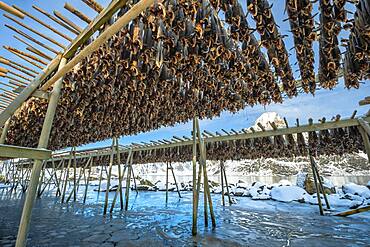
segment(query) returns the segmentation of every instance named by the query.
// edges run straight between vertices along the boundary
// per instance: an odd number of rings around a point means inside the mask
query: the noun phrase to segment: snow
[[[349,183],[342,186],[342,189],[344,193],[349,194],[357,195],[362,197],[366,199],[369,199],[370,197],[370,189],[365,186],[359,185],[353,183]]]
[[[260,129],[257,124],[258,123],[260,123],[265,129],[270,130],[272,129],[271,124],[270,126],[269,122],[273,122],[278,126],[276,127],[281,127],[285,126],[284,120],[275,112],[264,112],[255,122],[254,129],[260,130]]]
[[[301,187],[299,188],[304,188],[304,184],[308,174],[307,172],[300,172],[297,174],[296,181],[296,186]]]
[[[11,185],[0,183],[0,189],[9,188],[11,187]]]
[[[297,186],[289,186],[283,185],[285,186],[281,186],[272,188],[271,193],[271,198],[274,200],[284,202],[288,202],[302,200],[306,199],[308,194],[305,190]]]

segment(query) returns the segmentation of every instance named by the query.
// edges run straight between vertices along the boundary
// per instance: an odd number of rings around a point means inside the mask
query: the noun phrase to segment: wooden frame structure
[[[8,76],[2,72],[1,76],[14,79],[19,83],[8,82],[22,91],[12,91],[16,95],[3,94],[1,100],[0,127],[3,127],[0,143],[4,143],[8,129],[9,118],[13,116],[22,105],[31,97],[36,97],[48,100],[47,109],[37,149],[33,149],[4,145],[0,145],[0,157],[19,157],[36,159],[30,177],[30,182],[22,214],[16,245],[18,247],[25,246],[31,217],[32,208],[37,192],[40,175],[43,167],[43,160],[50,158],[51,152],[47,150],[52,126],[63,82],[63,77],[78,64],[101,46],[155,2],[154,0],[142,0],[133,5],[111,25],[107,25],[109,21],[116,12],[127,5],[127,0],[113,0],[109,6],[104,9],[93,0],[83,1],[100,14],[92,21],[81,12],[69,5],[65,7],[74,14],[89,24],[83,31],[60,14],[55,14],[57,18],[52,17],[48,14],[43,13],[58,24],[73,30],[79,34],[68,47],[62,45],[10,16],[7,17],[37,35],[46,39],[64,49],[61,53],[45,45],[21,31],[9,25],[6,26],[24,37],[56,54],[55,58],[40,72],[35,71],[25,66],[13,63],[5,59],[1,59],[0,63],[10,64],[19,71],[36,76],[32,81],[24,81]],[[205,143],[212,142],[247,139],[283,135],[352,126],[360,126],[361,132],[369,158],[370,158],[370,146],[368,138],[369,131],[368,124],[359,120],[353,119],[268,131],[264,131],[249,133],[238,133],[223,135],[211,135],[207,132],[201,134],[197,117],[194,117],[193,138],[174,138],[178,141],[160,141],[153,144],[134,145],[122,150],[118,149],[118,142],[112,145],[112,151],[116,146],[116,152],[132,152],[190,145],[193,145],[193,196],[194,200],[193,211],[193,226],[192,233],[196,235],[197,211],[201,176],[208,181],[206,165]],[[11,7],[0,1],[0,8],[20,18],[28,17],[68,40],[72,39],[63,35],[54,28],[17,7]],[[208,205],[213,228],[216,224],[211,197],[207,181],[205,185],[205,223],[208,224]],[[16,49],[8,49],[25,61],[41,69],[37,62],[44,61],[35,56]],[[285,69],[289,67],[285,57],[286,52],[282,46],[267,47],[271,56],[276,59],[283,57]],[[256,20],[266,9],[256,1],[248,1],[248,9]],[[288,90],[291,79],[284,76],[277,64],[274,64],[283,81],[282,87],[290,96],[295,95],[295,89]],[[29,46],[27,50],[45,59],[49,58],[40,51]],[[101,31],[100,35],[90,43],[85,45],[96,31]],[[199,155],[198,182],[196,178],[196,163]],[[322,39],[329,38],[327,30],[323,30]],[[219,11],[226,11],[223,6],[212,6]],[[282,39],[274,32],[275,42]],[[228,22],[232,25],[237,25],[232,17]],[[261,33],[267,31],[258,26],[257,30]],[[131,164],[128,168],[128,179],[131,175]],[[127,209],[128,202],[127,191],[125,208]],[[274,24],[273,18],[269,18],[270,24]],[[122,194],[120,190],[121,208],[122,206]],[[334,77],[338,77],[339,73],[337,70]],[[370,122],[368,117],[362,121]],[[272,54],[270,50],[275,50],[276,54]],[[333,87],[324,83],[324,87]],[[73,180],[76,184],[76,173]],[[103,209],[107,212],[107,204]],[[129,162],[132,164],[132,154]],[[76,193],[76,188],[74,188],[74,198]],[[269,44],[264,40],[263,45]],[[263,5],[268,2],[264,0]],[[92,162],[88,165],[92,167]],[[76,157],[76,151],[73,155]]]

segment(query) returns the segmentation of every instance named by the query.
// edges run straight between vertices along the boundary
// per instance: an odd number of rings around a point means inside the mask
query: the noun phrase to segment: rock
[[[370,197],[370,189],[365,186],[354,184],[356,183],[350,183],[342,186],[342,189],[345,194],[351,194],[360,196],[366,199],[369,199]]]
[[[297,176],[296,181],[296,186],[300,187],[301,188],[305,188],[305,181],[307,177],[308,174],[304,172],[300,172],[295,176]]]
[[[363,204],[364,201],[352,201],[349,208],[351,209],[355,209],[359,207]]]
[[[302,200],[300,201],[305,200],[306,197],[308,193],[303,189],[297,186],[282,186],[278,187],[274,187],[271,191],[271,198],[274,200],[284,202],[288,202]]]
[[[312,174],[307,174],[307,175],[304,181],[304,185],[303,189],[305,189],[308,193],[312,195],[312,194],[316,193],[316,188],[314,183],[314,179]],[[327,179],[323,177],[321,177],[321,179],[323,182],[324,191],[327,195],[328,194],[336,193],[335,187],[332,183],[332,182]]]
[[[154,184],[150,181],[146,179],[140,179],[140,185],[146,185],[150,187],[154,186]]]

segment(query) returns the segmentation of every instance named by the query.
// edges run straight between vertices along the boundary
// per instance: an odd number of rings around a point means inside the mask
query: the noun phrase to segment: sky
[[[247,107],[243,110],[235,114],[228,112],[223,112],[220,117],[212,119],[201,120],[200,125],[201,129],[206,129],[213,132],[218,131],[222,128],[228,130],[232,129],[239,130],[251,126],[262,113],[272,111],[276,112],[282,117],[286,117],[292,127],[295,123],[295,119],[299,117],[301,124],[306,123],[308,118],[313,118],[316,123],[319,118],[325,117],[330,120],[332,116],[339,114],[343,117],[349,117],[355,109],[358,111],[358,115],[363,115],[369,110],[368,106],[359,107],[358,102],[365,97],[370,95],[370,88],[369,81],[365,81],[359,90],[353,89],[349,90],[344,87],[343,81],[341,78],[337,87],[333,90],[325,90],[321,89],[316,92],[315,96],[303,93],[292,99],[287,99],[281,104],[273,104],[266,106],[261,106]],[[87,24],[83,22],[63,8],[64,1],[38,0],[34,1],[14,0],[4,0],[4,2],[10,5],[16,5],[40,19],[46,22],[72,38],[77,36],[54,23],[31,7],[34,4],[50,13],[55,9],[70,19],[81,28],[85,28]],[[172,136],[190,136],[190,132],[192,128],[192,121],[190,122],[169,127],[164,127],[154,131],[139,134],[135,136],[126,136],[120,138],[120,144],[124,145],[133,142],[147,142],[151,140],[164,139],[171,139]],[[286,47],[290,54],[289,60],[296,79],[299,79],[298,66],[294,49],[290,49],[294,46],[292,36],[290,32],[289,22],[284,21],[287,17],[285,10],[285,0],[270,0],[275,20],[282,34],[288,36],[284,39]],[[15,33],[4,26],[4,23],[10,24],[28,34],[35,37],[31,32],[19,26],[3,16],[1,10],[0,21],[0,55],[18,62],[23,63],[20,59],[3,48],[3,44],[10,46],[26,51],[26,45],[16,40],[13,36]],[[68,47],[69,42],[27,17],[22,22],[63,44]],[[69,0],[67,1],[92,19],[98,14],[89,8],[80,0]],[[79,149],[105,146],[111,145],[111,140],[104,141],[90,144],[79,147]],[[314,42],[315,62],[315,69],[317,73],[319,59],[318,54],[318,42]],[[59,47],[39,37],[38,39],[52,48],[60,50]],[[42,48],[37,45],[33,44],[36,48],[53,57],[54,54]],[[96,0],[105,7],[109,4],[109,0]],[[254,28],[254,22],[249,15],[248,20],[251,27]],[[340,37],[348,37],[348,32],[341,32]],[[347,9],[354,11],[354,7],[347,3]],[[313,12],[316,13],[318,3],[315,3]],[[319,25],[319,14],[314,18]],[[244,10],[246,10],[245,1],[241,1]],[[0,82],[6,82],[5,78],[0,78]],[[27,66],[37,69],[28,63]],[[259,35],[255,33],[256,36],[259,40]],[[346,50],[341,47],[342,52]],[[1,64],[0,67],[7,67]]]

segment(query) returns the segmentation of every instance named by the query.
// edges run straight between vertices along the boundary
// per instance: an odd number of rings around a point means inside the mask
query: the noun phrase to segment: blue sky
[[[297,97],[292,99],[287,99],[281,104],[272,104],[264,107],[262,106],[248,107],[241,111],[235,114],[225,112],[219,117],[209,120],[202,120],[200,123],[201,128],[212,131],[216,131],[222,128],[229,130],[232,128],[237,130],[252,125],[258,116],[265,112],[272,111],[276,112],[281,116],[287,118],[291,125],[294,125],[296,118],[300,118],[302,123],[306,122],[311,116],[315,121],[325,116],[328,119],[340,113],[343,117],[350,116],[355,109],[358,110],[359,115],[364,114],[370,108],[365,106],[359,107],[358,102],[366,96],[370,96],[370,89],[369,80],[362,85],[358,91],[354,89],[350,90],[345,89],[341,79],[338,86],[333,90],[318,90],[314,96],[305,94],[301,94]],[[74,39],[74,34],[52,22],[32,8],[33,3],[52,14],[52,10],[57,10],[72,20],[78,25],[83,28],[87,25],[71,14],[63,8],[64,1],[59,1],[41,0],[35,1],[13,0],[15,1],[5,0],[6,4],[14,4],[27,11],[42,20],[46,21],[54,27],[63,32]],[[120,144],[161,139],[169,139],[174,135],[181,136],[185,135],[189,136],[192,126],[191,121],[184,124],[178,124],[172,127],[164,127],[160,129],[146,133],[142,133],[135,136],[125,136],[120,139]],[[291,55],[289,59],[296,78],[299,78],[298,66],[296,63],[295,53],[293,48],[292,36],[289,30],[289,22],[283,22],[287,17],[284,11],[285,5],[285,1],[281,0],[270,1],[273,5],[272,9],[276,21],[280,28],[281,34],[289,36],[284,39],[287,49]],[[13,36],[15,33],[2,25],[0,27],[0,55],[18,62],[24,63],[21,60],[2,48],[3,45],[9,45],[25,51],[26,46],[18,41]],[[39,24],[26,17],[22,22],[38,30],[67,46],[68,42]],[[96,16],[95,12],[87,7],[81,0],[69,0],[68,2],[82,11],[92,19]],[[32,33],[19,26],[11,21],[0,15],[0,23],[7,23],[35,37]],[[103,146],[110,145],[111,141],[106,139],[106,141],[86,145],[82,148],[88,147]],[[318,41],[314,43],[315,58],[315,68],[317,73],[318,63]],[[40,38],[38,39],[54,49],[58,49],[58,47],[47,41]],[[96,0],[105,7],[109,2],[108,0]],[[53,57],[52,53],[36,45],[34,46]],[[254,21],[248,16],[249,26],[254,27]],[[339,37],[348,37],[348,32],[342,32]],[[314,13],[316,13],[318,3],[314,3]],[[0,78],[0,82],[6,82],[5,78]],[[245,1],[241,1],[244,9],[245,9]],[[350,4],[347,8],[354,10]],[[316,16],[317,23],[319,21],[318,16]],[[34,69],[37,68],[27,64]],[[258,33],[255,37],[259,38]],[[7,66],[0,65],[2,68]]]

